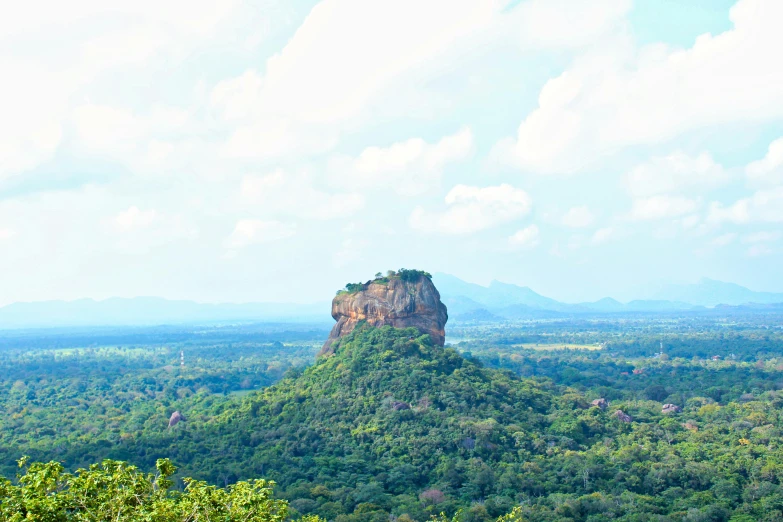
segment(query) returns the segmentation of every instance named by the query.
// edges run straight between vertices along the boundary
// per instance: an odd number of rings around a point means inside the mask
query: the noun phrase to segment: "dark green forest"
[[[323,333],[305,328],[275,338],[258,335],[255,342],[230,330],[154,343],[154,335],[124,338],[122,345],[95,341],[77,346],[52,346],[37,336],[6,343],[0,351],[0,459],[8,488],[19,487],[17,459],[62,462],[64,475],[108,458],[154,473],[158,459],[169,458],[177,466],[166,502],[186,502],[187,477],[223,488],[260,478],[275,481],[274,498],[287,501],[284,519],[312,515],[335,521],[425,520],[440,515],[460,521],[492,521],[515,510],[508,520],[549,521],[742,521],[783,519],[783,438],[783,333],[773,317],[747,320],[624,318],[595,321],[546,321],[512,324],[456,324],[448,331],[453,347],[439,348],[415,330],[361,328],[341,341],[333,357],[314,359]],[[169,418],[177,410],[186,419],[169,428]]]

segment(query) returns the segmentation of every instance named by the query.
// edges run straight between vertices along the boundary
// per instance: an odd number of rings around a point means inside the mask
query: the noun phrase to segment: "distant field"
[[[257,390],[249,389],[245,389],[247,390],[236,390],[228,392],[227,395],[233,396],[237,396],[241,397],[249,394]]]
[[[556,343],[549,344],[547,343],[524,343],[512,345],[513,347],[537,350],[600,350],[601,346],[597,344],[578,344]]]

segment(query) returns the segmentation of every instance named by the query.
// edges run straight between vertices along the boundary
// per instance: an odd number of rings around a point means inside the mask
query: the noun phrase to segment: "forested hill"
[[[240,403],[213,402],[206,397],[183,412],[185,420],[169,428],[151,424],[133,436],[59,448],[32,458],[56,457],[70,467],[86,454],[92,460],[109,457],[132,462],[150,470],[158,457],[170,457],[183,474],[223,486],[239,480],[263,477],[279,482],[277,494],[291,501],[291,515],[312,513],[337,522],[388,521],[391,514],[402,520],[427,520],[431,514],[463,510],[459,522],[490,521],[519,505],[526,521],[590,521],[779,520],[783,513],[783,453],[779,426],[783,425],[780,395],[773,391],[754,400],[719,405],[704,397],[693,397],[679,409],[663,413],[660,401],[616,399],[594,405],[595,391],[580,392],[548,380],[521,378],[507,370],[489,369],[451,349],[433,345],[431,336],[412,329],[360,326],[336,343],[334,356],[322,357],[304,371],[292,370],[278,383],[248,396]],[[662,368],[678,380],[680,361]]]
[[[232,484],[263,477],[277,482],[276,495],[290,502],[289,516],[316,515],[333,522],[425,521],[442,512],[457,522],[492,522],[516,508],[512,520],[603,522],[775,521],[783,519],[783,395],[779,378],[781,336],[765,324],[727,334],[724,323],[710,327],[709,340],[693,334],[693,323],[665,323],[667,353],[659,336],[650,337],[649,323],[590,324],[579,334],[560,324],[459,328],[463,355],[444,345],[443,330],[447,315],[427,272],[399,270],[365,283],[350,284],[334,298],[333,315],[337,323],[321,356],[305,370],[320,342],[306,335],[303,344],[285,346],[269,331],[268,344],[248,342],[244,334],[219,347],[193,340],[144,352],[136,346],[0,352],[0,461],[8,479],[15,472],[8,467],[23,454],[39,461],[57,460],[70,470],[109,458],[132,463],[148,471],[167,457],[180,469],[176,478],[192,477],[233,491]],[[115,474],[115,464],[105,463],[94,473],[138,479],[136,472]],[[27,470],[31,483],[58,466],[38,465]],[[71,481],[69,502],[85,490]],[[27,493],[22,489],[0,484],[21,499]],[[167,499],[188,507],[188,494]]]
[[[172,459],[198,477],[218,482],[260,475],[278,482],[300,512],[317,511],[331,520],[341,513],[359,510],[351,520],[388,520],[389,510],[408,512],[419,520],[443,510],[451,511],[476,499],[491,496],[500,483],[510,492],[515,488],[516,474],[510,467],[506,474],[500,464],[516,462],[516,453],[535,442],[525,433],[541,433],[551,424],[546,415],[552,409],[553,392],[531,380],[519,380],[509,372],[486,369],[447,348],[433,346],[429,335],[422,335],[415,328],[403,329],[362,327],[340,340],[334,356],[320,358],[315,365],[248,398],[240,409],[228,412],[203,427],[185,421],[154,440],[141,442],[147,447],[166,448]],[[489,509],[497,516],[511,509],[511,502]],[[419,503],[419,495],[430,490],[434,498],[426,505]]]

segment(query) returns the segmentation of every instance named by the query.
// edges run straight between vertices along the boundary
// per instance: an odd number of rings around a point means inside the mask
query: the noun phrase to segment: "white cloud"
[[[118,291],[116,285],[126,285],[132,293],[134,285],[125,280],[115,281],[117,272],[127,273],[137,269],[143,277],[134,281],[140,285],[149,284],[148,289],[166,283],[154,278],[153,274],[171,270],[173,261],[169,254],[179,255],[191,247],[202,247],[203,243],[195,241],[200,235],[200,228],[192,220],[193,216],[171,206],[176,200],[168,192],[157,197],[136,194],[134,183],[114,190],[105,185],[86,185],[73,190],[31,192],[14,198],[5,198],[0,201],[0,222],[12,226],[14,248],[5,250],[0,261],[0,272],[22,272],[34,274],[22,282],[10,278],[3,282],[5,289],[15,288],[16,295],[11,300],[23,299],[26,291],[39,300],[53,297],[66,288],[71,298],[88,295],[110,296]],[[157,254],[142,264],[132,255],[148,253],[153,250]],[[36,259],[57,259],[56,263],[34,265]],[[95,285],[85,292],[85,285]],[[184,191],[180,187],[177,196]]]
[[[737,33],[721,53],[713,52],[717,42],[730,36],[705,37],[691,50],[679,51],[656,46],[638,52],[622,37],[631,0],[531,0],[400,2],[388,7],[356,0],[324,0],[307,16],[300,4],[264,2],[265,28],[276,40],[259,46],[257,31],[250,37],[236,14],[257,9],[204,0],[175,0],[159,5],[148,0],[117,6],[86,0],[61,5],[35,0],[8,10],[0,20],[0,69],[5,75],[0,85],[0,189],[0,242],[3,246],[4,299],[145,291],[144,281],[163,282],[159,292],[177,293],[173,280],[191,274],[187,292],[206,276],[210,299],[248,294],[280,284],[257,275],[298,269],[315,254],[343,266],[368,248],[361,238],[382,234],[373,256],[400,250],[402,243],[427,252],[438,245],[425,236],[414,246],[400,227],[400,215],[418,230],[452,235],[499,228],[471,238],[479,244],[500,233],[501,243],[536,244],[529,199],[485,194],[508,179],[480,182],[462,166],[506,120],[497,107],[530,107],[530,82],[539,82],[543,63],[569,70],[542,89],[538,108],[510,144],[513,159],[524,167],[548,171],[575,170],[631,145],[667,141],[652,152],[658,155],[627,174],[637,219],[663,219],[654,226],[689,227],[689,237],[710,224],[704,243],[726,231],[705,220],[700,203],[716,200],[698,191],[718,186],[728,173],[707,154],[691,147],[703,135],[675,144],[668,137],[709,127],[709,138],[718,144],[725,129],[752,129],[729,153],[734,160],[760,120],[780,117],[779,70],[773,66],[778,36],[768,31],[751,31],[737,14]],[[546,221],[575,227],[583,246],[615,240],[633,230],[620,220],[601,230],[592,214],[617,212],[621,199],[580,211],[563,206]],[[295,234],[296,241],[281,241],[285,260],[263,258],[270,270],[222,273],[210,271],[218,253]],[[721,223],[779,223],[780,198],[768,203],[747,193],[734,194],[710,214]],[[775,141],[765,159],[747,166],[747,179],[754,183],[781,184]],[[111,272],[138,270],[122,254],[155,246],[155,261],[119,283]],[[444,195],[457,182],[476,186],[444,202],[423,200],[416,212],[396,195]],[[766,63],[766,77],[727,67],[735,53],[750,63]],[[312,223],[351,216],[361,227],[342,233],[341,223]],[[9,179],[52,160],[27,180]],[[258,266],[248,253],[232,266]],[[746,248],[771,241],[743,242],[738,237],[733,245]],[[623,155],[623,163],[643,148],[631,146]],[[327,165],[331,151],[342,145],[341,156]],[[281,52],[268,60],[260,54],[273,47]],[[160,277],[172,266],[183,267],[179,274]],[[549,54],[529,52],[543,48],[569,50]],[[40,198],[27,196],[35,191],[57,192]],[[96,185],[82,182],[96,170]],[[584,190],[602,190],[599,180]],[[305,19],[299,30],[286,26]],[[688,152],[665,155],[679,146]],[[39,259],[58,259],[44,267]],[[199,236],[199,241],[172,241]]]
[[[590,226],[594,220],[594,216],[587,206],[576,206],[578,207],[573,207],[566,212],[561,219],[561,223],[565,226],[573,228],[584,228]]]
[[[296,225],[291,223],[284,223],[276,220],[266,221],[254,219],[242,219],[237,222],[233,231],[223,244],[230,249],[237,249],[246,247],[255,244],[271,242],[287,238],[293,236],[296,232]]]
[[[757,191],[749,197],[740,199],[727,207],[719,202],[713,202],[710,206],[707,221],[714,224],[727,223],[743,224],[764,222],[775,223],[783,222],[783,187],[775,188]]]
[[[284,48],[266,61],[265,71],[249,70],[216,86],[212,94],[213,106],[221,117],[237,125],[225,148],[226,154],[238,157],[267,157],[325,152],[335,144],[344,130],[354,129],[371,114],[396,115],[413,107],[432,107],[443,102],[413,85],[426,85],[428,79],[464,60],[466,52],[488,54],[499,49],[572,48],[587,44],[618,25],[630,7],[630,0],[598,0],[589,4],[579,0],[530,0],[513,7],[505,0],[478,2],[471,0],[433,0],[426,2],[403,0],[389,4],[356,0],[324,0],[315,6]]]
[[[265,175],[247,175],[241,180],[240,193],[242,202],[257,207],[267,213],[291,215],[304,218],[331,219],[352,215],[364,206],[364,199],[361,195],[353,193],[342,193],[330,194],[316,189],[311,178],[306,173],[291,174],[279,169]]]
[[[743,243],[763,243],[776,242],[781,238],[783,234],[779,231],[761,231],[752,233],[745,236],[742,240]]]
[[[571,49],[586,45],[621,23],[631,0],[597,0],[588,5],[580,0],[529,0],[513,7],[508,1],[436,0],[425,3],[408,0],[387,5],[359,0],[324,0],[315,6],[281,51],[266,60],[263,66],[220,81],[203,74],[214,87],[199,86],[176,101],[189,108],[188,134],[202,130],[204,140],[161,139],[159,126],[146,124],[148,114],[134,105],[145,94],[128,96],[127,77],[143,86],[155,80],[155,96],[171,91],[169,77],[179,77],[198,48],[221,48],[229,56],[246,48],[247,35],[236,33],[251,9],[238,1],[170,0],[164,5],[146,0],[113,7],[93,0],[74,0],[67,9],[36,0],[6,11],[0,24],[0,44],[10,49],[26,49],[44,35],[50,40],[44,52],[38,45],[14,58],[0,56],[0,69],[8,80],[0,84],[0,180],[21,173],[53,158],[59,147],[69,144],[67,133],[73,126],[86,153],[127,163],[131,170],[161,171],[185,164],[201,165],[205,147],[227,159],[252,160],[294,158],[331,151],[345,131],[355,132],[373,118],[408,116],[437,106],[449,111],[454,105],[427,86],[447,70],[460,70],[466,79],[477,74],[473,67],[465,67],[466,50],[485,56],[507,49]],[[258,38],[258,26],[266,24],[263,34],[273,23],[266,17],[253,25],[251,40]],[[89,107],[73,110],[74,101]],[[159,80],[163,70],[167,71],[165,84]],[[181,158],[198,155],[189,162]]]
[[[690,49],[679,49],[658,45],[635,49],[631,38],[620,38],[596,47],[576,61],[567,71],[549,81],[541,90],[538,107],[522,121],[515,136],[498,143],[494,153],[496,158],[527,170],[543,173],[573,172],[596,166],[596,161],[626,146],[659,143],[691,130],[735,123],[772,121],[783,116],[783,68],[771,66],[779,61],[778,49],[783,47],[783,37],[778,22],[783,16],[783,2],[776,0],[741,0],[729,11],[733,28],[715,36],[708,34],[701,35]]]
[[[514,28],[523,48],[550,48],[559,49],[585,46],[619,27],[632,6],[631,0],[595,0],[588,2],[569,0],[532,0],[519,5],[519,12],[515,13]]]
[[[4,227],[0,227],[0,241],[7,240],[9,239],[15,235],[14,231],[10,228]]]
[[[211,106],[220,113],[225,120],[232,121],[244,120],[248,117],[247,111],[257,103],[257,97],[264,84],[262,76],[257,71],[249,70],[239,76],[223,80],[213,87],[210,96]]]
[[[606,227],[596,230],[592,235],[590,240],[592,244],[597,245],[603,244],[613,240],[618,236],[617,230],[612,227]]]
[[[181,214],[162,213],[152,208],[143,209],[133,205],[106,220],[106,232],[111,238],[111,243],[115,249],[127,253],[147,253],[153,248],[160,247],[179,240],[193,240],[199,236],[199,229]]]
[[[597,246],[616,241],[629,235],[628,231],[611,226],[599,228],[591,234],[576,234],[571,236],[568,241],[567,246],[568,250],[577,250],[591,246]],[[553,255],[563,254],[563,252],[559,244],[557,248],[553,253]]]
[[[726,233],[715,238],[710,242],[714,246],[721,247],[726,246],[734,242],[737,237],[737,233]]]
[[[52,3],[45,0],[31,0],[9,10],[0,22],[0,33],[9,38],[44,29],[66,29],[86,20],[96,21],[109,19],[126,21],[128,25],[140,27],[158,27],[166,31],[171,39],[188,34],[209,33],[237,3],[232,0],[217,2],[209,0],[170,0],[164,3],[148,0],[109,5],[103,2],[92,0],[76,0],[66,4]],[[123,33],[112,27],[101,30],[104,34],[111,31]],[[78,32],[75,27],[71,31]],[[143,41],[137,45],[145,45]]]
[[[720,165],[715,162],[709,153],[703,152],[696,156],[691,156],[682,152],[676,152],[667,156],[654,158],[633,168],[625,177],[625,183],[628,190],[634,196],[641,197],[693,189],[702,190],[718,187],[729,181],[729,175]]]
[[[680,223],[684,229],[691,230],[695,229],[701,224],[703,227],[702,219],[701,215],[693,214],[683,217],[680,221]]]
[[[230,15],[236,6],[235,1],[215,2],[209,0],[156,2],[149,0],[111,4],[92,0],[77,0],[65,3],[33,0],[4,9],[0,24],[0,47],[20,52],[4,53],[0,58],[4,81],[0,83],[0,159],[0,179],[19,174],[51,159],[62,144],[73,100],[82,100],[92,84],[99,83],[105,88],[100,93],[103,98],[119,84],[121,91],[130,76],[143,85],[144,74],[128,66],[139,66],[176,57],[187,57],[189,51],[214,34],[214,30]],[[159,74],[158,70],[152,68],[148,72]],[[110,128],[107,132],[117,132],[118,128]]]
[[[439,212],[429,212],[418,206],[411,215],[409,221],[412,228],[428,232],[435,232],[452,235],[474,233],[522,217],[530,212],[532,204],[530,196],[524,191],[507,184],[482,188],[473,186],[457,185],[445,196],[446,210]]]
[[[141,210],[136,206],[131,206],[126,210],[119,213],[111,220],[116,230],[123,232],[127,232],[149,227],[155,221],[158,216],[157,212],[153,209]]]
[[[198,139],[199,125],[188,110],[165,106],[154,107],[141,114],[124,108],[106,105],[86,104],[75,107],[70,114],[70,128],[73,132],[73,148],[78,154],[114,160],[129,168],[134,174],[149,174],[157,176],[179,170],[187,166],[187,172],[190,176],[205,163],[204,157],[211,153],[211,147]]]
[[[419,138],[414,138],[385,147],[367,147],[355,158],[343,156],[333,159],[330,164],[331,180],[336,186],[383,189],[390,188],[403,195],[418,195],[438,186],[444,168],[449,164],[463,160],[471,156],[473,151],[473,134],[467,126],[452,135],[443,137],[436,143],[428,143]]]
[[[58,86],[68,83],[62,78],[49,72],[42,66],[0,56],[0,69],[3,73],[3,80],[0,84],[0,114],[4,115],[0,122],[0,181],[34,167],[50,158],[60,145],[63,131],[60,118],[67,100],[67,94],[58,91]]]
[[[700,201],[681,196],[663,195],[659,195],[646,198],[641,198],[634,200],[630,216],[632,219],[640,221],[655,220],[680,217],[695,212],[700,206]]]
[[[226,145],[226,152],[232,156],[265,157],[323,152],[333,146],[343,128],[366,116],[365,111],[392,82],[430,60],[450,50],[465,36],[489,26],[500,13],[500,5],[494,2],[452,1],[440,0],[424,3],[406,0],[392,4],[382,4],[357,0],[326,0],[316,5],[282,51],[268,59],[264,73],[252,70],[217,85],[212,94],[212,103],[222,117],[238,124]]]
[[[425,3],[409,0],[387,5],[359,0],[323,0],[314,7],[280,52],[236,77],[214,80],[213,69],[199,74],[214,86],[198,85],[182,99],[182,85],[177,85],[177,101],[186,104],[224,157],[239,159],[266,159],[322,153],[333,148],[344,131],[355,131],[374,117],[395,116],[437,106],[450,110],[452,105],[426,86],[446,70],[461,70],[466,79],[477,73],[465,65],[466,50],[485,57],[506,49],[571,49],[586,45],[622,24],[631,0],[597,0],[588,5],[580,0],[528,0],[516,6],[505,0],[435,0]],[[154,80],[156,96],[171,91],[172,79],[193,68],[191,56],[201,48],[218,48],[228,57],[247,56],[247,43],[287,23],[288,5],[265,5],[263,20],[256,20],[258,10],[236,1],[185,0],[126,2],[119,6],[88,0],[69,2],[67,8],[41,0],[34,0],[7,10],[0,22],[0,46],[22,52],[0,56],[0,67],[6,79],[0,86],[0,179],[13,176],[51,159],[66,139],[72,118],[88,118],[74,123],[94,155],[110,152],[110,158],[132,163],[133,169],[160,160],[169,142],[156,143],[157,127],[138,126],[138,119],[147,117],[132,110]],[[94,99],[105,114],[81,114],[72,107]],[[127,77],[145,88],[128,90]],[[203,144],[192,145],[187,152],[198,151]],[[236,31],[250,25],[250,35]]]
[[[340,249],[334,253],[332,258],[334,266],[339,267],[345,267],[363,258],[362,253],[369,243],[368,241],[349,237],[342,240]]]
[[[116,153],[135,149],[136,141],[143,139],[152,139],[178,133],[193,125],[190,115],[187,110],[170,107],[154,107],[142,116],[124,108],[104,105],[89,104],[76,107],[72,112],[70,121],[80,145],[99,153]]]
[[[490,23],[500,5],[493,2],[473,2],[468,0],[421,2],[410,0],[388,4],[369,3],[361,0],[327,0],[316,5],[283,50],[267,61],[266,72],[257,92],[253,108],[267,114],[285,114],[307,123],[335,123],[357,115],[377,91],[398,75],[447,50],[462,37]],[[434,20],[441,22],[433,25]]]
[[[763,184],[774,185],[783,184],[783,138],[779,138],[769,145],[767,153],[763,159],[755,161],[747,165],[746,169],[746,173],[748,180],[755,184]]]
[[[332,149],[338,141],[334,131],[325,131],[315,126],[309,127],[304,125],[298,126],[292,120],[267,118],[261,117],[256,121],[245,124],[235,128],[220,149],[222,155],[228,159],[268,160],[299,155],[308,155],[326,152]]]
[[[766,244],[756,244],[752,246],[747,250],[747,255],[750,257],[758,257],[771,254],[773,252],[771,248]]]
[[[539,243],[539,228],[535,225],[531,225],[516,232],[508,238],[509,245],[515,248],[524,249],[535,248]]]

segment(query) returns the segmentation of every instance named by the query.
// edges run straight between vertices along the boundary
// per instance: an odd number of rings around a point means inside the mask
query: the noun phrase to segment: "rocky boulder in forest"
[[[184,416],[178,411],[176,411],[172,413],[172,414],[169,421],[168,427],[172,427],[179,423],[180,422],[185,420]]]
[[[662,414],[678,413],[682,412],[682,408],[676,405],[672,404],[664,404],[662,408]]]
[[[331,355],[334,351],[333,345],[337,340],[353,331],[359,323],[364,322],[374,327],[389,326],[400,328],[416,327],[421,333],[429,334],[435,345],[443,346],[445,342],[445,325],[448,318],[446,306],[441,302],[439,293],[426,272],[402,269],[397,272],[390,272],[384,277],[380,277],[362,284],[350,284],[332,300],[332,317],[337,321],[318,355]]]
[[[410,405],[408,403],[400,401],[393,401],[390,405],[393,410],[397,411],[406,410],[410,409]]]
[[[604,398],[599,398],[599,399],[592,400],[591,405],[600,408],[601,410],[605,410],[608,406],[608,401]]]

